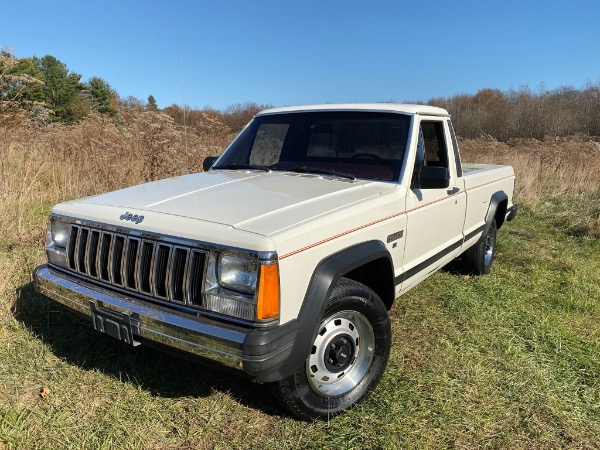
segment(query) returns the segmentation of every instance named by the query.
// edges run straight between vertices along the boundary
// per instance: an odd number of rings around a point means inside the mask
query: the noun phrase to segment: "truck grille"
[[[67,263],[69,268],[80,275],[108,284],[115,287],[146,296],[179,304],[194,306],[202,306],[202,284],[207,252],[161,241],[151,240],[72,224],[67,253]]]

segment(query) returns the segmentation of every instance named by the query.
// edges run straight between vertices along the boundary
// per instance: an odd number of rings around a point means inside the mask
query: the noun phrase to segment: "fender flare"
[[[363,265],[381,258],[386,258],[393,268],[392,258],[384,243],[374,240],[365,242],[346,248],[328,256],[317,265],[312,275],[297,319],[292,321],[291,327],[295,329],[295,336],[286,358],[266,373],[259,374],[255,379],[262,382],[276,381],[292,375],[304,362],[309,354],[316,336],[324,313],[325,305],[339,279],[351,271]],[[288,323],[281,327],[286,328]]]
[[[501,207],[502,202],[508,201],[508,195],[503,191],[498,191],[492,195],[488,208],[485,219],[485,224],[483,230],[482,236],[487,236],[493,220],[495,218],[497,218],[497,228],[500,229],[504,222],[506,214],[506,206],[504,206],[504,211],[500,211],[501,213],[499,217],[497,213]]]

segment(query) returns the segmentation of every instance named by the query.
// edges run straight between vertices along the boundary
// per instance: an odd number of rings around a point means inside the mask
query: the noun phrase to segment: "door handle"
[[[460,188],[459,187],[455,187],[446,191],[448,195],[453,195],[459,192],[460,190]]]

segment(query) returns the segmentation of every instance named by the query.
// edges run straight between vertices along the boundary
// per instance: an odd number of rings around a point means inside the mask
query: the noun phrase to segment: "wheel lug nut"
[[[329,358],[328,361],[330,364],[334,364],[332,363],[334,362],[332,358]]]

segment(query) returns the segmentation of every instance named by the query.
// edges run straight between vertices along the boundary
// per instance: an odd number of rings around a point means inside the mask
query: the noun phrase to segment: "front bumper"
[[[286,375],[288,371],[285,365],[293,346],[298,324],[295,320],[284,325],[264,330],[233,325],[207,318],[191,316],[104,288],[43,264],[34,270],[33,279],[36,291],[64,305],[69,309],[90,318],[90,324],[96,328],[133,345],[138,345],[147,340],[201,359],[207,359],[224,366],[242,371],[258,381],[274,381]]]

